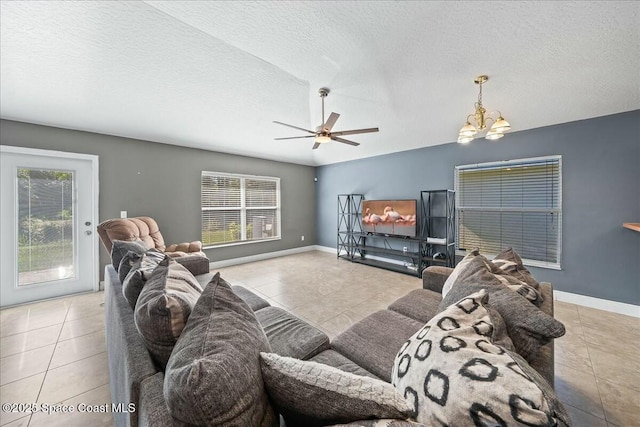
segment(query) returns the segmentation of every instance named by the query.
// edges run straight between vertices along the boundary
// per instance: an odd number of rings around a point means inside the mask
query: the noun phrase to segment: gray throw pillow
[[[496,309],[505,321],[508,333],[517,352],[529,361],[533,360],[541,347],[546,344],[552,339],[565,335],[565,328],[563,324],[539,309],[524,297],[503,284],[491,271],[484,260],[479,257],[474,257],[465,267],[460,270],[455,282],[447,295],[442,300],[439,307],[440,312],[461,299],[482,289],[486,289],[490,296],[491,306]]]
[[[500,268],[504,273],[524,282],[538,290],[539,288],[539,284],[524,265],[522,259],[513,248],[509,247],[498,254],[493,260],[493,264]]]
[[[135,251],[128,251],[123,257],[120,262],[117,271],[119,278],[121,284],[123,284],[126,277],[134,266],[139,263],[143,255]]]
[[[122,260],[119,273],[121,275],[125,270],[129,270],[122,282],[122,290],[125,298],[134,310],[140,294],[145,284],[150,277],[157,266],[161,265],[168,266],[171,258],[163,253],[154,249],[151,249],[144,254],[139,255],[130,250],[123,260]],[[136,260],[133,265],[127,266],[124,265],[128,255],[132,261]]]
[[[412,409],[405,400],[392,385],[384,381],[343,371],[337,368],[311,361],[304,361],[271,353],[261,353],[262,374],[270,397],[285,419],[287,426],[316,426],[350,422],[370,418],[392,418],[407,419]]]
[[[179,421],[193,425],[240,426],[278,426],[278,419],[269,402],[260,370],[260,352],[271,352],[268,341],[253,312],[245,302],[233,292],[230,286],[217,273],[205,288],[192,313],[187,324],[172,353],[165,371],[164,395],[170,414]]]
[[[146,255],[152,260],[156,260],[156,265],[160,263],[165,257],[164,253],[154,248],[152,248],[147,250],[142,254],[136,251],[128,251],[121,260],[119,264],[119,268],[117,270],[119,276],[120,284],[124,283],[124,280],[133,267],[139,266],[139,263],[143,255]]]
[[[394,361],[392,376],[392,383],[411,403],[418,421],[428,425],[475,426],[513,426],[517,425],[538,426],[568,426],[570,422],[566,411],[547,382],[519,356],[499,344],[495,338],[499,332],[495,325],[496,313],[488,310],[486,304],[491,298],[484,289],[464,297],[433,318],[401,347]]]
[[[132,251],[141,255],[149,249],[140,240],[132,241],[114,240],[112,243],[111,258],[114,269],[118,272],[123,257],[130,251]]]
[[[201,286],[192,274],[183,266],[167,258],[166,265],[160,265],[156,267],[142,289],[135,306],[134,319],[136,327],[154,360],[163,370],[180,335],[202,291]]]

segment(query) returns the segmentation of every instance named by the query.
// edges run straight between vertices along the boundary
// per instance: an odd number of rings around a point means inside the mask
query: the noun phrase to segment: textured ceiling
[[[472,113],[478,90],[472,79],[479,74],[490,75],[482,96],[487,110],[500,109],[515,131],[640,109],[640,1],[479,2],[475,1],[339,1],[335,2],[239,1],[1,1],[0,113],[3,118],[312,165],[320,165],[455,141],[467,114]],[[272,138],[301,135],[298,131],[271,123],[274,119],[311,129],[321,123],[320,99],[316,91],[324,85],[331,89],[325,109],[342,114],[333,130],[378,126],[380,133],[349,136],[362,145],[353,147],[333,142],[311,151],[311,139],[276,141]]]

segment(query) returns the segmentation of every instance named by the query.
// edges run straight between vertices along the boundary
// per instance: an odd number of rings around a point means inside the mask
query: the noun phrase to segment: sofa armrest
[[[182,265],[188,270],[195,276],[204,274],[209,273],[210,267],[210,260],[202,253],[197,254],[185,254],[184,256],[180,256],[172,257],[172,259]],[[168,253],[167,255],[172,255]]]
[[[428,289],[437,293],[441,293],[444,284],[446,280],[453,271],[453,268],[446,267],[440,266],[429,266],[423,270],[422,275],[423,285],[423,289]]]

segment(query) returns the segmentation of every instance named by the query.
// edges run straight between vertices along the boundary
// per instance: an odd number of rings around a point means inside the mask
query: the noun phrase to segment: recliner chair
[[[206,254],[202,250],[202,245],[201,241],[197,241],[166,245],[157,223],[152,217],[140,217],[120,219],[109,219],[99,224],[97,228],[101,241],[110,255],[113,240],[133,241],[138,240],[142,241],[148,248],[154,248],[165,253],[173,258],[194,255],[200,256],[206,258]]]

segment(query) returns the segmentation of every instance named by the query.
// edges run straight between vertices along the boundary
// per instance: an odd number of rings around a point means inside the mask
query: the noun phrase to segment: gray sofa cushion
[[[273,352],[282,356],[286,356],[304,360],[308,359],[321,352],[330,348],[330,342],[328,336],[323,332],[288,312],[278,307],[269,306],[255,312],[256,316],[267,336]]]
[[[241,286],[233,285],[232,289],[236,295],[237,295],[248,304],[251,309],[255,312],[263,308],[270,306],[270,304],[265,300],[249,290]]]
[[[193,311],[191,316],[171,355],[165,373],[164,394],[170,414],[184,423],[199,425],[234,426],[277,426],[277,417],[270,404],[265,390],[260,367],[260,352],[271,352],[268,341],[253,312],[247,304],[232,291],[228,283],[223,280],[218,273],[205,288]]]
[[[334,367],[347,372],[362,376],[367,376],[372,378],[379,379],[378,377],[363,368],[336,351],[331,349],[329,349],[320,353],[309,359],[311,361]]]
[[[334,424],[338,422],[348,422],[368,418],[397,418],[406,419],[412,408],[391,384],[369,377],[352,374],[324,364],[285,357],[272,353],[261,353],[261,362],[262,372],[269,395],[283,415],[288,427],[300,426],[309,427]]]
[[[392,382],[412,404],[417,421],[430,425],[569,425],[568,416],[548,383],[519,356],[499,344],[497,338],[503,339],[504,331],[495,326],[500,317],[495,311],[490,311],[486,305],[490,300],[486,290],[482,289],[448,306],[442,313],[432,319],[403,345],[395,358],[392,378]]]
[[[332,343],[332,348],[383,380],[390,383],[393,360],[400,346],[412,335],[425,324],[390,310],[382,310],[372,314],[354,325],[334,339]]]
[[[477,256],[470,260],[468,264],[459,270],[455,282],[450,291],[440,303],[441,311],[457,301],[482,289],[486,289],[490,297],[490,304],[498,311],[505,321],[509,335],[518,353],[528,360],[534,359],[539,349],[552,339],[564,335],[565,331],[564,325],[535,306],[521,295],[504,286],[491,271],[483,257]]]
[[[417,289],[410,292],[406,295],[398,299],[389,306],[388,309],[397,312],[420,322],[425,323],[438,313],[438,307],[442,297],[442,294],[425,289]]]
[[[163,370],[175,345],[202,291],[200,285],[190,272],[183,266],[166,258],[167,265],[160,265],[154,269],[141,292],[136,305],[134,318],[136,326],[152,356]]]

